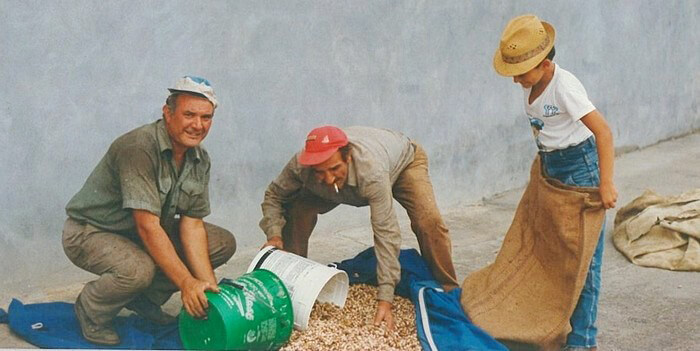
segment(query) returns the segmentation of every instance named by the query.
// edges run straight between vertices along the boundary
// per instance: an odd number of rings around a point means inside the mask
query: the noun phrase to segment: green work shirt
[[[146,210],[160,217],[160,223],[166,230],[174,225],[179,215],[197,218],[202,218],[210,213],[208,186],[210,174],[210,159],[205,149],[200,146],[187,150],[179,173],[173,158],[172,144],[162,119],[133,130],[117,138],[92,172],[81,189],[67,204],[66,211],[71,218],[88,223],[104,230],[132,236],[137,234],[132,214],[132,209]]]

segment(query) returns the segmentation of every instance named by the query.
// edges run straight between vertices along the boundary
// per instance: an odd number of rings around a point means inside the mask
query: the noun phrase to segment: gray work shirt
[[[199,146],[187,150],[179,173],[173,158],[172,144],[162,119],[153,123],[142,126],[121,136],[114,141],[105,155],[92,172],[81,189],[69,202],[66,207],[67,215],[79,221],[83,221],[101,229],[129,236],[137,236],[131,209],[146,210],[160,217],[162,228],[174,228],[177,214],[201,219],[210,213],[208,186],[210,174],[210,159],[205,149]]]
[[[400,278],[400,265],[398,259],[401,241],[400,229],[393,204],[392,186],[402,172],[414,159],[414,147],[409,138],[400,133],[383,129],[368,127],[349,127],[343,129],[347,136],[351,147],[351,160],[348,166],[347,183],[337,194],[333,188],[319,182],[315,177],[313,169],[299,164],[297,160],[298,154],[291,159],[279,175],[267,188],[262,206],[263,216],[260,225],[268,239],[277,236],[281,236],[285,222],[283,204],[292,200],[299,190],[303,188],[322,198],[333,202],[358,206],[370,206],[371,222],[374,234],[375,251],[378,261],[377,271],[379,287],[378,296],[380,300],[392,301],[394,288]]]

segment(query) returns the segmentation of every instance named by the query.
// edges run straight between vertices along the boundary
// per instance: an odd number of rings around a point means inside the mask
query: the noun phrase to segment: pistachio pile
[[[354,350],[422,350],[416,333],[414,308],[410,300],[396,295],[393,302],[393,312],[395,327],[393,331],[386,331],[385,325],[374,326],[373,321],[376,305],[376,287],[368,285],[359,284],[350,286],[346,303],[343,309],[328,303],[316,303],[312,310],[307,330],[303,331],[294,330],[290,340],[281,350],[288,351]]]

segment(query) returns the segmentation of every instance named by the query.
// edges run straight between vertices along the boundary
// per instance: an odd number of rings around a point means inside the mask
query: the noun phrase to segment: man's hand
[[[378,302],[374,320],[374,325],[379,326],[383,320],[385,321],[387,330],[390,331],[394,330],[394,319],[392,311],[392,303],[387,301],[380,300]]]
[[[192,277],[185,280],[185,281],[181,290],[181,299],[184,307],[187,313],[196,318],[201,319],[207,317],[208,300],[204,292],[209,291],[219,293],[220,291],[219,287],[209,282],[197,279]]]
[[[266,243],[261,247],[261,249],[268,246],[272,246],[277,248],[280,249],[284,249],[283,241],[281,237],[277,236],[271,237],[273,238],[268,239]]]
[[[603,204],[604,208],[606,209],[615,208],[616,204],[618,193],[613,183],[606,183],[604,182],[600,184],[599,191]]]
[[[184,309],[192,316],[202,318],[206,317],[206,309],[209,304],[204,291],[219,291],[206,251],[207,247],[206,234],[200,220],[183,217],[180,222],[180,236],[186,256],[195,274],[194,276],[182,260],[181,260],[167,234],[161,226],[159,217],[147,211],[141,210],[133,210],[133,217],[137,227],[138,234],[151,257],[170,280],[180,289]]]

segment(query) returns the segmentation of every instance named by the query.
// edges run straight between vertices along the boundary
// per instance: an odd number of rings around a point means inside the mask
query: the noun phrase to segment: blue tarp
[[[114,348],[92,344],[82,337],[73,309],[73,304],[62,302],[55,302],[24,305],[19,300],[13,299],[6,313],[0,308],[0,323],[8,323],[12,331],[25,340],[37,346],[45,348],[70,348],[74,349],[89,348],[148,349],[183,349],[176,324],[165,326],[156,325],[136,315],[115,318],[114,324],[123,342]],[[396,294],[411,299],[415,307],[418,337],[424,350],[428,351],[443,350],[508,350],[504,346],[473,324],[464,313],[459,300],[461,289],[457,288],[448,293],[443,291],[430,272],[421,256],[413,249],[401,251],[399,259],[402,267],[401,280],[396,288]],[[362,283],[376,285],[376,259],[373,248],[369,248],[351,259],[340,262],[336,265],[348,273],[351,284]]]
[[[459,300],[462,289],[458,288],[446,293],[436,281],[422,258],[415,249],[401,250],[399,259],[401,266],[401,279],[395,290],[396,295],[410,298],[415,306],[416,316],[416,324],[419,340],[424,350],[428,351],[445,350],[500,350],[507,351],[508,349],[472,323],[464,312]],[[373,248],[368,248],[353,258],[336,264],[338,268],[347,271],[351,284],[362,283],[376,285],[376,258]]]
[[[136,349],[183,349],[180,341],[177,322],[167,326],[156,325],[134,314],[127,317],[118,316],[113,323],[122,341],[120,345],[112,347],[90,343],[83,338],[71,303],[59,302],[41,303],[25,305],[17,299],[13,299],[6,313],[0,308],[0,323],[5,322],[9,324],[11,330],[23,339],[39,347],[46,348],[90,349],[101,348]]]

